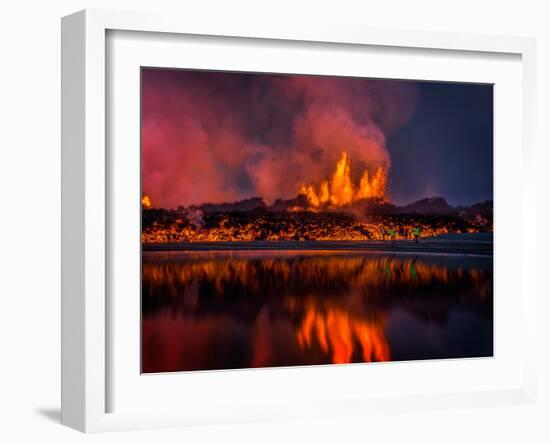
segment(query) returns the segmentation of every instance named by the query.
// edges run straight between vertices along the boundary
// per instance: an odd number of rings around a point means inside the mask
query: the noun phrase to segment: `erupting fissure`
[[[359,200],[370,198],[377,198],[386,200],[387,186],[387,167],[379,166],[371,178],[367,169],[365,169],[357,185],[354,184],[351,175],[351,162],[348,154],[344,151],[336,165],[336,168],[331,178],[323,181],[317,188],[313,185],[308,185],[304,184],[300,189],[300,193],[306,196],[310,205],[315,208],[324,207],[340,207],[349,205]]]
[[[152,203],[151,198],[147,195],[143,195],[141,202],[142,204],[142,208],[146,209],[150,209],[152,207]]]

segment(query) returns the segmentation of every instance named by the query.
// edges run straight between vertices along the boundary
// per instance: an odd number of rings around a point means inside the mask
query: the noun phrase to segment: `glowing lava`
[[[303,185],[300,191],[300,193],[306,196],[310,205],[315,208],[323,206],[338,207],[347,206],[361,199],[376,198],[386,200],[387,188],[387,167],[378,166],[374,174],[369,177],[369,171],[365,169],[357,185],[353,181],[351,175],[351,162],[347,152],[343,152],[339,161],[337,162],[335,170],[331,178],[323,181],[317,188],[313,185]]]
[[[141,200],[142,208],[146,209],[150,209],[152,207],[152,203],[151,199],[148,195],[144,195]]]

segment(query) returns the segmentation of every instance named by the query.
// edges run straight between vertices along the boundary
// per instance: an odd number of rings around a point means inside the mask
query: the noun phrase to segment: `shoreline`
[[[394,253],[421,254],[467,255],[493,257],[493,242],[492,235],[484,235],[477,238],[473,237],[462,238],[458,235],[444,237],[437,237],[421,239],[416,243],[412,240],[397,240],[394,246],[389,240],[350,241],[235,241],[172,243],[142,244],[142,252],[193,251],[336,251]]]

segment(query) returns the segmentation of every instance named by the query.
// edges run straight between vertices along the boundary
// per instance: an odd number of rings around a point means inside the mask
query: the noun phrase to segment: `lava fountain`
[[[364,170],[358,183],[354,184],[351,174],[351,161],[349,155],[344,151],[336,165],[335,171],[331,177],[323,181],[318,186],[303,184],[299,192],[306,196],[310,205],[315,208],[324,207],[340,207],[347,206],[361,199],[376,198],[387,201],[388,167],[379,166],[371,177],[367,168]]]

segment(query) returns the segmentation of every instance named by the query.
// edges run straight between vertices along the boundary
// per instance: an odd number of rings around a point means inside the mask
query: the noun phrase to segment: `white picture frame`
[[[213,422],[232,422],[318,415],[364,414],[374,410],[394,411],[412,409],[461,407],[533,402],[536,391],[533,339],[526,341],[523,379],[521,385],[510,388],[487,390],[478,389],[458,394],[442,392],[435,394],[370,398],[348,398],[319,400],[307,407],[292,403],[285,407],[266,407],[258,411],[246,406],[238,408],[232,415],[222,416],[200,412],[189,419],[184,412],[108,412],[110,349],[107,337],[109,324],[108,279],[108,247],[110,231],[107,227],[109,191],[106,122],[108,112],[106,74],[107,53],[106,36],[109,31],[137,31],[170,34],[269,39],[288,42],[337,43],[343,45],[366,45],[384,48],[397,47],[407,49],[422,48],[446,51],[469,51],[482,55],[489,53],[512,54],[521,57],[522,90],[521,153],[523,164],[521,255],[522,326],[526,336],[533,338],[536,324],[536,292],[534,272],[526,263],[526,256],[535,254],[535,241],[524,233],[531,229],[535,219],[535,180],[533,171],[535,87],[535,43],[533,39],[523,38],[349,28],[341,25],[313,24],[297,27],[279,24],[240,22],[223,23],[197,20],[193,17],[170,17],[110,11],[86,10],[63,18],[62,23],[62,424],[86,432],[174,426]]]

